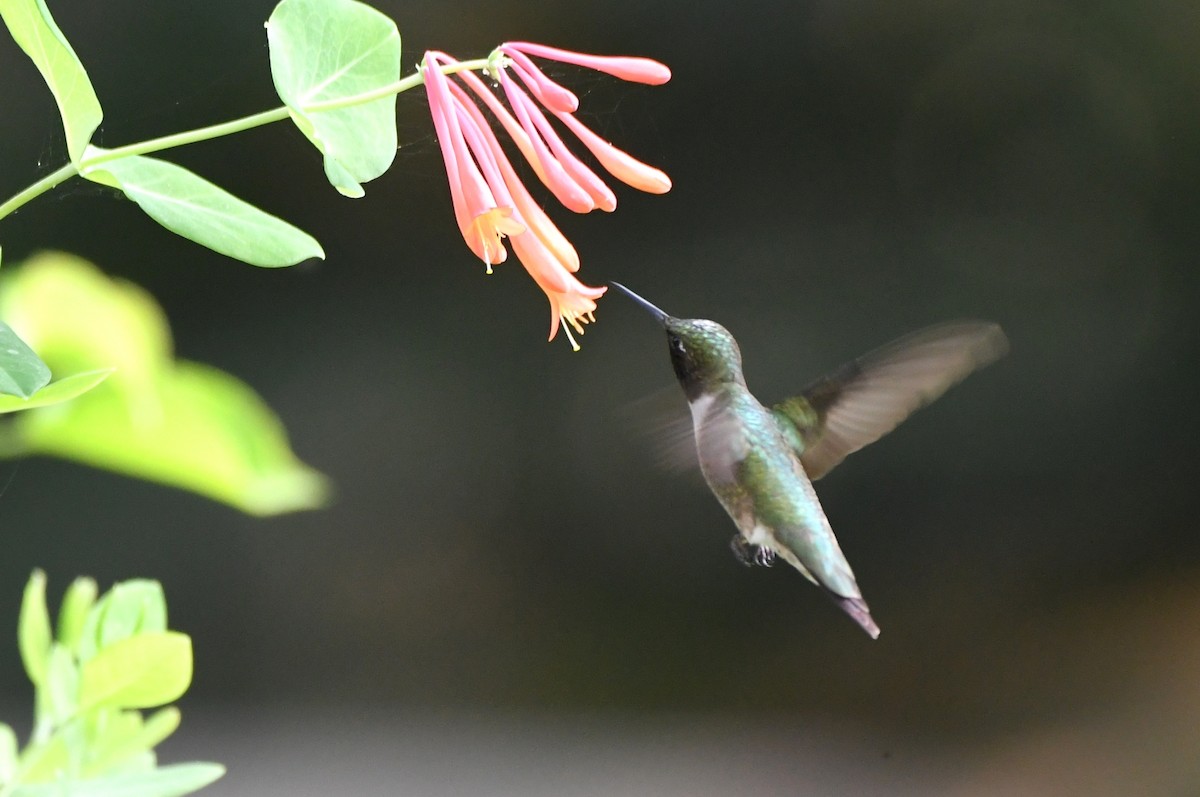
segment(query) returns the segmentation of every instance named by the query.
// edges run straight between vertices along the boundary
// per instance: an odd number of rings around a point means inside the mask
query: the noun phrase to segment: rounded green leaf
[[[56,100],[64,126],[68,152],[72,162],[78,162],[103,116],[100,104],[85,69],[52,17],[43,0],[0,0],[0,14],[16,42],[33,61],[45,80]]]
[[[256,266],[271,267],[289,266],[314,257],[324,258],[324,252],[318,242],[308,234],[288,223],[253,206],[184,168],[168,162],[144,156],[128,156],[100,163],[81,172],[87,179],[107,184],[114,184],[158,223],[181,236],[228,256]]]
[[[29,677],[34,686],[39,686],[45,681],[51,652],[52,639],[50,619],[45,597],[46,575],[42,570],[34,570],[25,588],[18,623],[18,645],[22,661]]]
[[[294,122],[324,156],[326,176],[338,191],[349,197],[363,196],[362,183],[378,177],[390,167],[397,149],[394,93],[355,105],[320,111],[313,107],[380,90],[400,79],[401,36],[391,18],[356,0],[281,0],[266,24],[272,73],[277,92],[290,111]]]
[[[183,633],[169,631],[141,634],[118,641],[104,648],[81,666],[79,688],[79,706],[81,713],[97,707],[128,708],[144,708],[162,705],[178,699],[190,685],[192,674],[192,652],[190,638]]]
[[[0,401],[10,397],[28,399],[50,381],[51,373],[48,367],[38,356],[7,324],[0,322],[0,395]]]

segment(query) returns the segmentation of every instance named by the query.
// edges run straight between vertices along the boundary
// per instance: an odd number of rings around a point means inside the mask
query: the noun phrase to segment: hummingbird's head
[[[690,401],[722,383],[729,382],[744,384],[740,351],[735,339],[725,328],[716,322],[704,319],[682,319],[671,316],[615,281],[611,284],[622,290],[657,318],[667,333],[669,352],[676,376]]]

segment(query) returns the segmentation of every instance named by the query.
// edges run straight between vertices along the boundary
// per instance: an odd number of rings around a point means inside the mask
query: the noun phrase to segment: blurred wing
[[[658,466],[670,472],[700,471],[692,420],[686,400],[677,385],[672,385],[633,402],[623,408],[622,414],[627,424],[637,430],[640,436],[649,439]]]
[[[901,338],[847,364],[811,384],[801,395],[787,399],[771,408],[790,437],[809,477],[815,480],[826,474],[848,455],[877,440],[918,409],[933,401],[971,372],[997,360],[1008,351],[1008,340],[998,325],[989,322],[957,321],[926,328]]]

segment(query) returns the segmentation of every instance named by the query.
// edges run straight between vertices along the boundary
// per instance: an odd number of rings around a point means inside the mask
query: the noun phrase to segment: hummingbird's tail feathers
[[[871,617],[869,608],[863,598],[848,598],[829,592],[832,599],[853,619],[861,626],[872,639],[877,639],[880,633],[880,629]]]

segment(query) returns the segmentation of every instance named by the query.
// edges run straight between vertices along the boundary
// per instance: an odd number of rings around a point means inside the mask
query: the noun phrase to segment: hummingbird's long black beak
[[[659,322],[664,324],[672,317],[656,306],[618,282],[613,281],[609,283],[622,291],[657,318]]]

